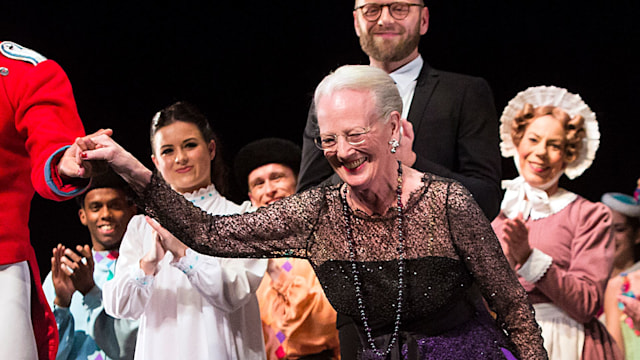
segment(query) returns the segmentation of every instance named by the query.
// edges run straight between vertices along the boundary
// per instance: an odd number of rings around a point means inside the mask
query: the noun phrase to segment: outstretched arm
[[[280,257],[284,256],[307,257],[307,251],[312,232],[322,215],[323,205],[325,197],[323,188],[315,189],[290,196],[267,207],[261,208],[255,212],[228,216],[213,216],[196,207],[174,191],[161,179],[154,175],[150,184],[139,200],[141,206],[148,215],[158,220],[171,233],[163,233],[159,227],[158,232],[164,239],[163,246],[171,252],[176,243],[170,236],[173,234],[193,250],[205,254],[223,257]]]
[[[108,136],[100,135],[92,138],[88,137],[82,138],[77,141],[84,171],[91,171],[88,161],[104,160],[131,185],[138,195],[137,201],[144,212],[157,220],[190,248],[198,252],[210,255],[226,257],[271,257],[290,256],[305,257],[310,236],[319,220],[326,196],[323,187],[289,197],[252,213],[230,216],[213,216],[196,207],[182,196],[173,190],[160,178],[152,176],[152,172]],[[171,245],[164,245],[169,250]]]

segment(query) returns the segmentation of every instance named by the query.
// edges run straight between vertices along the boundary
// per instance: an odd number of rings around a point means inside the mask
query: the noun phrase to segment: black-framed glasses
[[[419,4],[404,2],[393,2],[385,4],[368,3],[355,7],[354,11],[361,9],[363,17],[368,21],[377,21],[381,16],[383,7],[388,7],[389,12],[392,17],[396,20],[401,20],[405,19],[408,15],[412,6],[424,7],[424,4]]]
[[[353,129],[348,133],[343,135],[333,134],[321,134],[315,138],[314,137],[314,142],[317,148],[321,150],[329,150],[333,148],[337,145],[337,141],[339,136],[343,136],[350,145],[355,146],[363,144],[365,142],[367,135],[371,130],[371,127],[358,127]]]

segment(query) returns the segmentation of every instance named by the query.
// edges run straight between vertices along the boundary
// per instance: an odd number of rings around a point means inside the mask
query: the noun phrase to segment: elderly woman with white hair
[[[595,115],[579,96],[557,87],[539,86],[523,91],[510,101],[501,118],[501,148],[504,157],[513,157],[520,176],[512,181],[505,181],[506,192],[501,207],[501,213],[492,223],[509,261],[527,292],[536,312],[536,318],[542,329],[542,336],[550,359],[566,360],[591,359],[619,359],[622,355],[606,330],[596,317],[603,304],[604,290],[612,267],[614,244],[611,234],[611,213],[604,204],[592,202],[559,187],[559,179],[563,173],[572,179],[582,174],[592,163],[599,143],[599,134]]]
[[[107,136],[84,138],[77,142],[84,151],[79,156],[86,160],[105,159],[137,189],[141,208],[195,250],[217,256],[236,257],[274,257],[291,256],[309,259],[335,311],[354,318],[360,335],[359,352],[352,357],[370,359],[513,359],[547,359],[542,339],[524,290],[511,270],[489,223],[467,190],[455,181],[420,172],[402,165],[398,160],[409,143],[399,144],[402,103],[395,84],[383,70],[367,66],[345,66],[326,77],[317,88],[315,94],[319,131],[316,143],[343,182],[336,185],[323,185],[281,200],[250,214],[216,217],[205,214],[186,201]],[[167,249],[180,245],[177,239],[158,224],[153,224]],[[480,295],[472,289],[479,289],[498,317],[492,318],[479,303]]]

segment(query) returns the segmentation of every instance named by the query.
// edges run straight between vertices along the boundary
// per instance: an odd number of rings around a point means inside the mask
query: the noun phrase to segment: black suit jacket
[[[502,196],[500,188],[501,166],[498,123],[492,93],[488,84],[484,79],[434,69],[425,62],[418,78],[407,120],[413,124],[415,134],[413,149],[417,156],[414,166],[417,170],[455,179],[469,189],[489,220],[493,219],[498,213]],[[312,103],[303,137],[303,149],[298,186],[299,191],[316,185],[331,177],[331,181],[335,183],[339,181],[320,150],[315,147],[313,139],[318,134],[317,117]]]

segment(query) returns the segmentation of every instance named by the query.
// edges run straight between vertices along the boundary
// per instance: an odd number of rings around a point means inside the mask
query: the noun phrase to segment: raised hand
[[[76,289],[70,277],[72,272],[61,262],[66,248],[62,244],[58,244],[57,247],[53,248],[53,255],[51,259],[51,266],[52,280],[56,295],[54,300],[54,304],[61,307],[69,307],[71,302],[72,296]]]
[[[68,267],[72,272],[69,276],[75,288],[85,296],[95,285],[93,277],[94,269],[94,262],[90,248],[87,244],[83,246],[79,245],[76,247],[77,253],[68,248],[64,252],[65,257],[62,257],[62,263]]]
[[[57,169],[59,174],[64,177],[72,178],[76,177],[89,177],[100,171],[100,165],[96,163],[90,165],[96,171],[90,172],[85,171],[78,156],[78,152],[79,148],[78,144],[78,140],[83,138],[79,138],[67,149],[58,163]],[[111,129],[101,129],[86,137],[92,137],[104,134],[109,136],[113,133]],[[90,164],[86,164],[87,167]]]
[[[184,256],[188,247],[178,239],[166,229],[156,221],[148,217],[145,217],[146,221],[150,224],[159,237],[163,247],[168,251],[172,253],[175,259],[178,259]]]
[[[109,134],[104,133],[96,136],[87,136],[76,140],[78,152],[77,154],[80,161],[79,175],[86,176],[92,172],[92,161],[103,160],[107,162],[113,169],[117,173],[133,187],[136,191],[142,191],[146,185],[150,182],[152,172],[148,169],[133,156],[112,139]]]
[[[143,257],[140,261],[140,267],[146,275],[155,275],[158,270],[157,268],[160,261],[164,258],[166,251],[162,243],[159,235],[154,230],[153,234],[154,240],[154,245]]]
[[[522,213],[519,213],[517,217],[513,219],[507,219],[504,224],[503,230],[504,234],[504,240],[508,247],[508,251],[505,251],[509,260],[515,262],[515,264],[522,265],[529,257],[532,251],[528,238],[528,228],[524,222]]]

